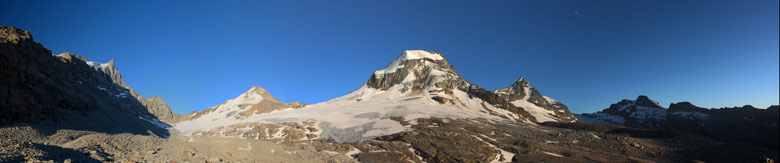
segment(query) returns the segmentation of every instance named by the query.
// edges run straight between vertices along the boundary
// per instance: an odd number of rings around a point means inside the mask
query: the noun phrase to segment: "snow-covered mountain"
[[[174,127],[184,134],[196,134],[266,138],[271,138],[275,135],[297,135],[298,139],[315,138],[327,138],[342,142],[348,142],[369,139],[379,136],[410,130],[409,126],[403,123],[416,124],[417,118],[443,117],[461,119],[484,119],[499,123],[503,121],[516,121],[530,123],[554,121],[559,122],[573,122],[577,120],[563,104],[543,96],[526,81],[522,78],[510,87],[494,91],[488,91],[470,83],[458,74],[440,53],[420,50],[410,50],[404,52],[382,70],[374,71],[369,80],[357,90],[338,98],[297,109],[301,104],[281,104],[263,89],[256,87],[234,99],[217,106],[190,115],[191,120],[177,123]],[[253,90],[262,90],[267,96],[256,95]],[[296,126],[305,126],[296,131],[286,130]],[[285,124],[281,126],[269,127],[269,124]],[[272,107],[261,103],[275,103]]]
[[[205,109],[204,110],[183,115],[183,119],[188,119],[176,124],[176,129],[185,133],[193,133],[205,129],[209,129],[243,123],[249,122],[252,120],[246,118],[253,117],[255,115],[269,113],[277,111],[300,108],[302,107],[301,102],[286,103],[282,103],[277,99],[271,96],[271,94],[263,88],[258,86],[253,86],[247,91],[233,99],[228,100],[223,103],[216,106]]]
[[[522,77],[511,86],[492,91],[516,106],[523,108],[530,114],[535,117],[538,122],[575,122],[578,120],[568,109],[568,107],[557,101],[546,96],[542,96],[525,78]]]
[[[610,105],[610,107],[599,112],[591,114],[583,114],[578,116],[579,119],[587,123],[610,124],[615,124],[630,127],[649,128],[656,127],[660,127],[664,125],[669,110],[662,106],[655,101],[650,99],[646,96],[640,96],[635,100],[631,100],[625,99],[615,104]]]

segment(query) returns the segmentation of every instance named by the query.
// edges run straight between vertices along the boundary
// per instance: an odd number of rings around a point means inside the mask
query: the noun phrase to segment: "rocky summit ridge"
[[[554,121],[559,122],[575,122],[576,118],[569,111],[565,105],[541,94],[523,77],[509,87],[493,91],[489,91],[469,82],[456,72],[444,57],[443,53],[420,50],[406,50],[384,69],[375,71],[364,86],[384,91],[396,86],[400,87],[401,93],[407,96],[422,95],[442,104],[464,105],[466,103],[455,95],[456,91],[464,92],[471,98],[479,98],[496,107],[513,112],[517,116],[536,122]]]
[[[578,121],[565,105],[551,98],[542,95],[523,77],[522,77],[510,86],[492,91],[516,106],[521,107],[535,117],[538,122],[574,122]]]

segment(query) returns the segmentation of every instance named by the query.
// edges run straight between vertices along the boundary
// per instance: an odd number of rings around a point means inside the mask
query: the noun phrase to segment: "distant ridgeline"
[[[771,149],[778,149],[780,142],[778,122],[780,115],[777,104],[765,109],[760,109],[747,105],[740,107],[713,109],[700,108],[688,102],[680,102],[671,104],[668,108],[663,107],[655,101],[650,99],[646,96],[640,96],[635,100],[631,100],[625,99],[603,110],[596,113],[588,113],[577,115],[579,119],[586,123],[603,124],[611,124],[637,128],[671,129],[701,134],[719,139],[731,141],[747,142],[767,147]]]

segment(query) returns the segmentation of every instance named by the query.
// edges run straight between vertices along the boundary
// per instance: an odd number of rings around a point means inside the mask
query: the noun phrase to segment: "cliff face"
[[[147,108],[148,112],[154,115],[161,121],[169,124],[173,124],[179,121],[184,120],[184,116],[174,113],[172,110],[163,99],[157,96],[147,98],[139,97],[142,98],[141,103]]]
[[[35,124],[44,123],[53,128],[66,128],[112,132],[126,132],[145,133],[150,130],[164,137],[168,132],[160,128],[170,126],[160,122],[152,112],[175,119],[168,114],[170,110],[161,99],[153,99],[148,102],[126,85],[115,66],[113,61],[102,64],[88,61],[83,57],[68,53],[54,55],[40,44],[34,41],[29,32],[13,27],[0,27],[0,77],[0,111],[0,126],[15,123]]]

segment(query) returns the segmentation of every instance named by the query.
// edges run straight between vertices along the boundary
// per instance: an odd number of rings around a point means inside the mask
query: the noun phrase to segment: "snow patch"
[[[354,148],[353,149],[346,153],[344,154],[349,157],[353,157],[353,155],[361,153],[363,151],[358,150],[360,149]]]
[[[630,113],[629,116],[630,117],[638,119],[641,124],[644,120],[650,119],[663,120],[667,119],[666,118],[667,110],[662,108],[652,107],[640,106],[636,106],[636,110]]]
[[[323,150],[322,152],[333,155],[340,154],[338,152],[326,150]]]
[[[250,151],[252,148],[251,143],[247,143],[247,147],[245,148],[238,148],[238,150]],[[273,153],[273,148],[272,151]]]
[[[410,152],[420,160],[424,163],[426,162],[422,160],[424,160],[423,157],[417,154],[415,149],[411,147],[407,150]]]
[[[542,151],[544,153],[552,156],[559,157],[564,157],[562,155],[550,152]]]
[[[537,122],[543,123],[541,122],[559,121],[552,115],[557,115],[553,112],[555,111],[548,110],[535,104],[530,102],[529,100],[532,92],[531,91],[531,86],[525,86],[524,89],[525,96],[521,99],[510,102],[511,103],[518,107],[522,108],[527,112],[536,118]]]
[[[674,111],[676,112],[671,112],[672,115],[676,115],[682,117],[686,117],[690,119],[692,119],[705,120],[709,118],[709,115],[704,113],[698,112],[694,112],[678,111]]]
[[[557,103],[559,102],[555,100],[546,96],[543,96],[543,97],[548,103],[553,104]]]
[[[155,118],[145,118],[144,116],[140,116],[139,114],[138,118],[142,120],[146,121],[154,125],[159,128],[166,128],[171,127],[171,126],[163,122],[162,122]]]
[[[403,61],[417,59],[443,60],[444,58],[439,54],[437,54],[422,50],[407,50],[401,55],[393,61],[384,69],[375,71],[374,73],[376,76],[380,76],[386,73],[394,73],[397,69],[402,68],[403,68],[403,65],[400,65]]]
[[[592,136],[597,139],[602,139],[602,138],[592,133],[591,134]]]
[[[518,107],[522,108],[527,112],[536,118],[537,121],[541,123],[543,122],[558,121],[551,115],[555,115],[554,111],[548,110],[538,106],[528,101],[524,100],[517,100],[510,102],[511,103]]]
[[[497,147],[494,145],[488,142],[484,141],[481,137],[475,135],[471,135],[480,141],[501,152],[501,154],[497,156],[496,157],[495,159],[490,162],[493,163],[500,163],[501,158],[503,158],[505,162],[511,162],[511,161],[515,154]]]
[[[92,67],[99,68],[107,67],[108,65],[108,63],[100,63],[92,61],[86,61],[86,63]]]

